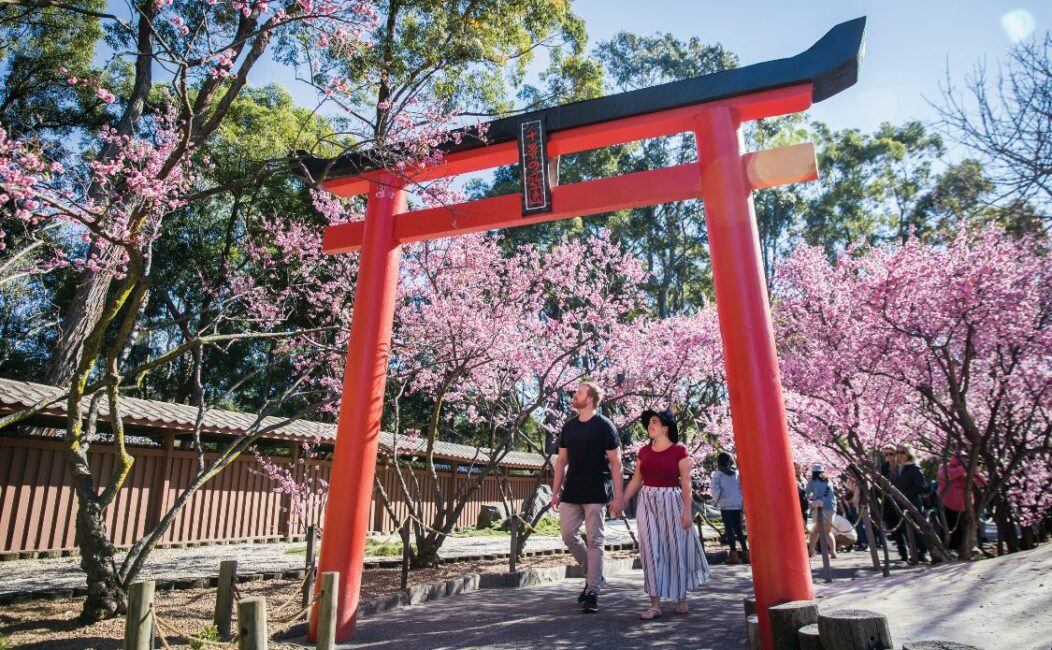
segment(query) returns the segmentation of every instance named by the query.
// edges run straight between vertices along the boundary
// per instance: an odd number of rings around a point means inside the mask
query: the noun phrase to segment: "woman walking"
[[[831,557],[836,558],[836,544],[832,529],[832,522],[836,509],[836,503],[834,491],[821,463],[812,466],[812,477],[807,486],[807,491],[812,509],[813,526],[810,534],[809,545],[809,556],[814,556],[819,538],[824,531],[824,539]],[[821,517],[818,516],[818,508],[822,509]]]
[[[717,470],[712,473],[711,482],[711,491],[725,528],[727,541],[729,547],[728,564],[738,564],[739,557],[736,547],[736,542],[740,542],[742,550],[742,561],[749,563],[747,542],[743,529],[743,502],[739,476],[732,457],[727,452],[720,452],[717,457]]]
[[[699,538],[693,529],[691,517],[691,460],[686,447],[678,443],[678,428],[670,411],[656,412],[648,409],[641,415],[641,422],[648,432],[650,444],[640,449],[636,469],[624,495],[625,502],[638,492],[637,518],[640,552],[644,573],[644,589],[650,598],[650,606],[639,617],[645,621],[662,616],[661,599],[676,599],[676,614],[687,614],[687,592],[698,590],[709,577],[709,569]]]

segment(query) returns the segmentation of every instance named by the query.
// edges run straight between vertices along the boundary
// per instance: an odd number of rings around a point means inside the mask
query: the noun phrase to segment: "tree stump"
[[[950,641],[930,640],[924,640],[920,641],[914,641],[903,643],[903,650],[981,650],[975,646]]]
[[[759,629],[758,615],[752,614],[747,616],[747,631],[750,650],[761,650],[760,627]]]
[[[797,633],[802,627],[817,623],[818,617],[818,607],[816,601],[794,601],[772,606],[768,608],[769,617],[775,650],[796,650],[800,647]]]
[[[818,627],[823,647],[841,650],[867,650],[892,648],[893,644],[889,627],[885,615],[865,610],[836,610],[818,614]]]
[[[819,631],[817,623],[813,623],[805,626],[799,629],[796,636],[800,650],[823,650],[819,635]]]
[[[747,617],[751,615],[757,614],[756,602],[754,597],[742,597],[743,605],[745,616]]]

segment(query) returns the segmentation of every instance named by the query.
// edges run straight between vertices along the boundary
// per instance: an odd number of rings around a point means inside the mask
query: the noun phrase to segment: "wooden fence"
[[[66,464],[64,447],[60,440],[0,437],[0,553],[65,550],[74,548],[77,505]],[[279,540],[304,534],[305,524],[319,521],[321,504],[317,498],[307,502],[302,522],[292,506],[291,496],[277,492],[278,485],[263,475],[255,457],[244,454],[192,496],[163,538],[161,545],[210,542]],[[165,448],[131,448],[135,462],[124,486],[106,513],[106,525],[112,542],[119,547],[130,546],[161,519],[196,473],[197,461],[195,452],[175,449],[171,435]],[[474,525],[483,503],[500,501],[502,483],[517,507],[537,486],[537,477],[488,477],[460,516],[458,526]],[[293,467],[298,480],[328,481],[332,462],[323,460],[271,457],[271,463]],[[89,458],[95,478],[109,474],[116,457],[112,446],[93,444]],[[406,510],[393,468],[380,466],[376,469],[396,512],[402,516]],[[391,532],[398,525],[375,499],[371,519],[374,531]],[[468,475],[445,472],[438,475],[447,498],[457,482],[469,480]],[[415,474],[425,497],[425,511],[429,517],[434,510],[428,477],[423,471]]]

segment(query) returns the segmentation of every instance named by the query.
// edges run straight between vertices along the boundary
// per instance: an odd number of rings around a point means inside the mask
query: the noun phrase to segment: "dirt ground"
[[[1052,544],[1044,544],[1036,549],[969,563],[954,563],[894,574],[888,578],[873,577],[828,585],[815,581],[821,610],[864,609],[887,615],[895,645],[923,640],[950,640],[989,650],[1047,650],[1052,647]]]
[[[81,627],[77,620],[81,599],[56,601],[36,601],[3,607],[0,611],[0,635],[5,636],[11,648],[59,650],[120,650],[125,625],[123,617]],[[183,634],[194,634],[212,623],[215,601],[215,588],[159,591],[155,596],[155,605],[161,622]],[[269,580],[241,583],[237,585],[239,597],[266,596],[272,632],[287,627],[275,619],[289,619],[300,610],[298,594],[302,583],[298,581]],[[498,573],[508,571],[507,560],[443,564],[438,568],[413,571],[409,576],[409,585],[430,584],[474,573]],[[363,573],[362,599],[366,600],[399,590],[400,569],[370,569]],[[520,562],[519,569],[564,565],[573,561],[566,556],[540,556]],[[185,636],[171,635],[166,639],[172,650],[190,648],[189,641]],[[302,650],[302,646],[271,641],[269,647],[274,650]],[[608,552],[608,558],[632,557],[631,551]],[[279,611],[275,610],[287,601],[289,605]]]

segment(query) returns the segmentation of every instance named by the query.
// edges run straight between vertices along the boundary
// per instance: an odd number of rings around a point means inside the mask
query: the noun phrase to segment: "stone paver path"
[[[718,650],[747,648],[744,615],[741,602],[742,596],[751,592],[751,576],[747,567],[713,566],[712,577],[703,590],[691,596],[691,612],[680,617],[672,613],[673,602],[665,604],[663,618],[645,623],[637,618],[649,603],[642,590],[642,571],[636,570],[608,579],[608,586],[600,600],[600,613],[584,615],[576,602],[581,586],[581,580],[569,580],[542,586],[509,590],[484,590],[386,613],[360,621],[353,643],[341,644],[339,648],[398,649],[435,649],[479,647],[500,649],[559,648],[617,650],[623,648],[697,648]]]

